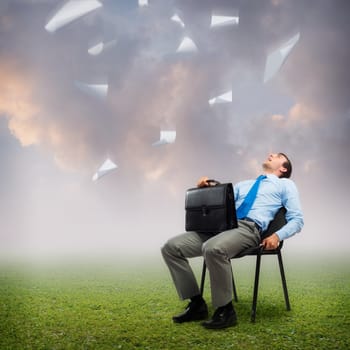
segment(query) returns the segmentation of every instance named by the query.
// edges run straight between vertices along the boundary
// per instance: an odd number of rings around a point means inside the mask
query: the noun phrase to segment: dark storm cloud
[[[227,139],[231,145],[236,140],[245,139],[243,146],[249,145],[256,137],[254,130],[261,130],[261,125],[269,114],[288,113],[278,106],[283,94],[276,92],[279,81],[290,95],[289,100],[307,103],[309,108],[337,108],[336,114],[341,116],[347,106],[347,98],[344,94],[347,79],[341,68],[347,59],[346,45],[337,45],[346,37],[345,18],[346,2],[338,2],[338,6],[331,6],[327,1],[310,3],[282,1],[203,1],[199,3],[195,1],[154,2],[142,12],[136,9],[136,4],[127,8],[112,2],[104,1],[104,9],[71,24],[51,35],[43,30],[43,26],[53,8],[60,2],[19,2],[3,3],[6,13],[3,19],[7,41],[3,51],[16,56],[20,66],[35,72],[37,101],[46,108],[45,119],[57,120],[62,129],[69,130],[80,128],[87,129],[87,135],[82,142],[89,144],[89,151],[93,154],[97,147],[105,147],[114,140],[120,147],[125,137],[137,125],[144,124],[140,138],[149,139],[157,124],[169,122],[187,134],[188,145],[207,154],[210,149],[220,155]],[[152,111],[153,115],[140,113],[137,107],[157,101],[157,88],[170,89],[175,78],[181,84],[172,72],[176,66],[186,68],[188,77],[181,83],[190,84],[186,92],[192,96],[186,101],[180,96],[163,95],[163,100],[168,101],[172,98],[182,99],[184,106],[164,117]],[[292,53],[279,78],[266,87],[261,82],[267,52],[297,31],[301,30],[301,41]],[[107,80],[110,85],[112,108],[86,97],[74,87],[73,79],[89,82]],[[237,9],[240,16],[240,26],[235,29],[221,28],[213,31],[209,29],[211,13],[228,13]],[[99,57],[88,57],[87,50],[92,39],[96,37],[116,37],[118,44],[112,51]],[[200,49],[199,54],[190,60],[171,56],[184,34],[192,36]],[[231,107],[208,108],[207,102],[209,98],[225,91],[232,86],[235,104]],[[184,31],[169,21],[169,17],[176,10],[181,13],[186,25]],[[276,93],[275,109],[261,102],[267,92],[272,105],[273,93]],[[253,86],[251,95],[242,96],[246,86]],[[229,135],[227,126],[233,123],[235,129]],[[187,114],[186,118],[179,118],[180,113]],[[166,81],[162,86],[161,79]]]
[[[184,148],[199,154],[217,153],[213,159],[219,159],[228,138],[240,138],[235,131],[229,136],[227,127],[233,118],[246,125],[247,116],[236,114],[234,108],[226,107],[209,108],[207,99],[232,88],[236,97],[249,79],[255,84],[261,79],[267,42],[269,37],[267,20],[273,22],[275,14],[268,13],[276,7],[265,1],[258,4],[222,1],[218,2],[179,2],[168,3],[167,10],[163,2],[154,2],[151,7],[142,12],[135,9],[126,9],[106,1],[105,8],[63,28],[53,35],[46,33],[42,28],[52,3],[39,6],[27,6],[26,11],[17,11],[16,5],[12,4],[12,8],[23,28],[18,37],[29,44],[23,46],[13,37],[11,48],[18,52],[24,66],[35,70],[37,82],[37,94],[44,97],[37,102],[45,107],[44,124],[50,118],[63,130],[69,134],[75,129],[86,130],[87,135],[83,135],[83,140],[76,139],[87,145],[91,154],[104,151],[96,148],[116,144],[117,149],[123,149],[125,137],[133,133],[148,142],[156,127],[169,123],[178,128],[180,137],[186,135]],[[110,105],[103,106],[75,89],[72,79],[91,82],[105,78],[110,85]],[[110,52],[98,57],[88,57],[87,52],[89,41],[96,35],[109,36],[113,33],[117,36],[118,45]],[[239,28],[220,29],[214,32],[209,30],[210,17],[213,12],[229,12],[238,8],[240,16]],[[191,58],[176,57],[173,53],[184,35],[192,35],[200,50],[199,54]],[[180,10],[186,25],[183,31],[168,19],[175,9]],[[160,92],[164,107],[147,112],[148,106],[161,103],[159,98]],[[255,104],[260,95],[253,95],[248,98]],[[189,160],[194,169],[198,166],[194,157]],[[177,85],[176,97],[171,94],[173,85]],[[289,27],[298,20],[294,18],[284,26]],[[185,70],[182,80],[175,72]],[[281,33],[282,22],[274,29]],[[28,22],[28,9],[34,19]],[[178,101],[175,107],[172,98]],[[215,161],[213,166],[220,165]],[[249,122],[254,121],[250,116]]]

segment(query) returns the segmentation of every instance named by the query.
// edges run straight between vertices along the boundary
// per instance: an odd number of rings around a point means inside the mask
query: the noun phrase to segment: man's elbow
[[[304,225],[304,222],[303,215],[299,215],[294,217],[290,220],[287,219],[287,225],[288,225],[290,229],[290,233],[287,238],[288,238],[300,232],[302,229]]]
[[[304,225],[304,220],[303,216],[299,216],[301,217],[298,217],[294,219],[296,230],[295,234],[296,233],[299,233],[302,229]]]

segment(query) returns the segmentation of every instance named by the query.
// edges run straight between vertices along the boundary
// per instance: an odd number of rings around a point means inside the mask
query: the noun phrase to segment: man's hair
[[[286,154],[280,152],[279,155],[281,155],[286,158],[286,160],[282,165],[285,169],[286,167],[286,172],[283,172],[280,177],[281,178],[289,178],[291,177],[292,169],[292,165],[290,160],[286,155]]]

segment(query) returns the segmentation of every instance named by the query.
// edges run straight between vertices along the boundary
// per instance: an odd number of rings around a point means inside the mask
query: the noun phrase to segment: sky
[[[1,218],[0,253],[2,257],[87,255],[136,256],[142,253],[160,254],[159,249],[168,238],[184,231],[184,202],[186,190],[195,186],[197,179],[205,175],[223,182],[234,182],[258,176],[263,161],[270,152],[285,152],[294,164],[292,178],[298,187],[306,223],[301,233],[288,240],[287,249],[292,252],[311,254],[334,251],[347,254],[350,242],[346,222],[348,211],[350,159],[350,71],[349,22],[350,2],[346,0],[150,0],[149,6],[139,7],[137,1],[101,0],[101,7],[53,32],[45,30],[46,24],[65,2],[54,0],[0,0],[0,162],[1,166],[0,201]],[[277,74],[264,84],[266,56],[298,33],[300,38]],[[234,15],[239,13],[239,25],[210,29],[211,15]],[[92,176],[108,156],[119,167],[116,171],[93,183]],[[104,99],[87,93],[78,87],[82,84],[108,84],[108,94]],[[153,147],[162,130],[177,130],[175,143]],[[184,54],[175,52],[186,35],[196,43],[198,51]],[[232,103],[210,106],[208,100],[232,89]],[[87,50],[101,41],[110,44],[100,55],[90,55]],[[170,19],[175,13],[184,21],[184,27]]]

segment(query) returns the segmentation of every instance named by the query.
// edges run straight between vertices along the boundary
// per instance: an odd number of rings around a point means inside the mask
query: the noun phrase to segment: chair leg
[[[200,289],[200,293],[203,297],[204,287],[205,280],[206,270],[206,264],[204,260],[203,263],[202,272],[201,276]]]
[[[233,289],[234,301],[237,302],[238,302],[238,298],[236,288],[234,277],[232,265],[231,263],[232,282]]]
[[[260,271],[261,259],[261,255],[259,252],[257,255],[256,265],[255,278],[254,287],[253,298],[251,314],[251,322],[255,322],[256,314],[257,303],[258,291],[259,281]]]
[[[286,305],[286,309],[289,311],[291,310],[288,293],[286,281],[284,269],[283,265],[281,252],[278,253],[278,258],[280,271],[282,283],[284,295]]]

